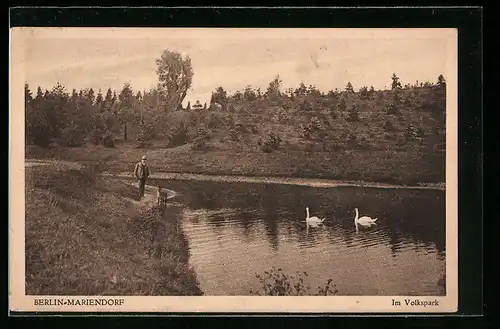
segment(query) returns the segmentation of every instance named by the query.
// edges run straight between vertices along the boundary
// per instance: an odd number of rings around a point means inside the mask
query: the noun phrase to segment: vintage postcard
[[[387,313],[456,312],[458,303],[457,192],[457,29],[126,28],[11,28],[10,68],[9,233],[9,299],[11,311],[48,312],[224,312]]]

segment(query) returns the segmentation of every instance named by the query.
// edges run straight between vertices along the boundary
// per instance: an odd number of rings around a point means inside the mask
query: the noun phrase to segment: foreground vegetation
[[[135,200],[137,192],[134,187],[117,181],[109,181],[99,176],[98,168],[88,167],[84,169],[61,163],[26,168],[26,294],[33,295],[202,295],[195,274],[188,264],[189,255],[187,241],[179,227],[175,209],[171,208],[166,211],[158,208],[144,209]]]
[[[338,291],[332,282],[332,279],[328,279],[324,285],[325,286],[318,286],[314,291],[307,282],[308,272],[298,272],[294,275],[284,273],[282,269],[274,267],[262,274],[256,274],[256,278],[259,280],[260,286],[257,291],[250,291],[250,295],[269,296],[306,296],[308,295],[323,296],[337,295]]]

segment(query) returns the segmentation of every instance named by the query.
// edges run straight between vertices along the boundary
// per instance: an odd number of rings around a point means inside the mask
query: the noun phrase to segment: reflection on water
[[[182,224],[189,241],[191,263],[195,269],[205,295],[248,295],[250,290],[259,289],[255,274],[264,272],[273,266],[280,267],[286,272],[307,271],[312,288],[321,285],[330,277],[337,286],[339,295],[444,295],[444,290],[438,282],[445,272],[445,192],[425,190],[390,190],[347,187],[339,188],[313,188],[309,187],[255,184],[182,181],[157,182],[181,193],[175,198],[181,208]],[[354,225],[355,207],[359,208],[360,216],[366,215],[379,218],[377,225],[367,228],[361,227],[357,234]],[[305,222],[305,206],[310,208],[311,216],[326,217],[324,226],[307,230]]]

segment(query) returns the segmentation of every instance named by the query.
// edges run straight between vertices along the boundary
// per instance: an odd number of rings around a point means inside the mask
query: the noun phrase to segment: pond
[[[364,188],[353,187],[319,188],[289,185],[244,183],[229,183],[173,180],[153,182],[176,191],[178,195],[172,201],[175,207],[179,207],[182,225],[189,242],[190,252],[190,264],[194,267],[204,295],[250,295],[250,291],[258,290],[261,285],[256,276],[274,267],[281,268],[284,273],[293,275],[298,271],[308,273],[307,282],[314,290],[331,278],[338,291],[337,295],[383,296],[388,295],[445,295],[445,288],[438,283],[445,273],[445,195],[444,191]],[[356,228],[354,222],[356,206],[362,216],[378,217],[377,226]],[[326,217],[323,226],[307,228],[305,207],[310,208],[311,216]]]

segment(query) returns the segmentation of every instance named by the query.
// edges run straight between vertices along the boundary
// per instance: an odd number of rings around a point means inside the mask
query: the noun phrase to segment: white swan
[[[309,217],[309,209],[310,208],[306,207],[306,215],[307,213],[306,222],[309,225],[315,225],[323,223],[323,222],[325,219],[326,218],[321,219],[315,216],[311,217]]]
[[[356,229],[358,224],[364,226],[369,226],[374,225],[378,218],[373,218],[366,216],[359,217],[359,215],[358,208],[355,208],[356,215],[354,220],[356,227]]]

